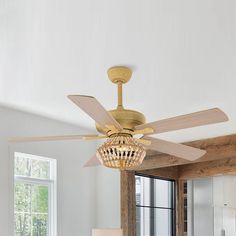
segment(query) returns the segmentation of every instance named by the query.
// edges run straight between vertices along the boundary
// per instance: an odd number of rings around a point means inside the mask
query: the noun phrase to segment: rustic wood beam
[[[182,179],[189,179],[196,178],[213,176],[222,175],[235,174],[236,172],[236,159],[234,156],[233,158],[229,158],[212,161],[183,165],[184,166],[179,166],[179,178]]]
[[[232,135],[223,136],[219,137],[200,140],[189,142],[183,143],[183,144],[202,149],[206,150],[207,152],[203,157],[193,162],[192,162],[179,158],[165,154],[159,154],[148,156],[144,159],[143,163],[135,170],[140,171],[138,170],[154,169],[164,167],[182,165],[193,163],[203,162],[223,159],[226,158],[236,157],[236,134],[232,134]]]
[[[137,171],[134,173],[139,174],[151,176],[154,176],[162,178],[174,180],[178,180],[178,166],[170,166],[172,167],[167,167],[155,169],[143,170]]]
[[[186,181],[182,180],[177,180],[179,181],[176,181],[176,216],[176,235],[179,236],[184,236],[184,182]]]
[[[123,230],[123,236],[135,236],[136,234],[136,206],[135,185],[135,175],[134,171],[121,171],[120,177],[121,185],[121,226]]]

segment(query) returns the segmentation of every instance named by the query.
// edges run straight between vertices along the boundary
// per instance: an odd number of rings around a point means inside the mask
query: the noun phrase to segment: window
[[[56,236],[56,160],[22,153],[15,153],[14,176],[15,176],[14,189],[14,205],[15,227],[15,236]]]
[[[171,180],[157,179],[159,178],[136,175],[136,236],[175,236],[175,182]]]

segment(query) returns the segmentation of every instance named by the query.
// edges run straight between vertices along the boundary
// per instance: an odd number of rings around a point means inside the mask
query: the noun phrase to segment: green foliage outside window
[[[35,184],[22,181],[16,181],[15,184],[15,236],[48,236],[48,211],[49,187],[46,185]],[[50,163],[47,161],[40,161],[27,158],[17,157],[15,159],[15,175],[20,176],[36,178],[45,179],[49,178],[50,172]]]

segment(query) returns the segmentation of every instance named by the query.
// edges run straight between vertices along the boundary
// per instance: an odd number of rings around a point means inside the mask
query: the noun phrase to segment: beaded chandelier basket
[[[133,138],[129,136],[118,136],[110,138],[103,144],[103,145],[99,147],[96,154],[102,164],[107,167],[114,168],[124,169],[137,166],[141,164],[146,154],[144,147],[140,144]]]

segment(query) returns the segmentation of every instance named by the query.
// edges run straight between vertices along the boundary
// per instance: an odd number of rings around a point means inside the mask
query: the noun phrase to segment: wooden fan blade
[[[151,141],[151,143],[148,147],[149,149],[154,150],[171,155],[185,159],[191,161],[193,161],[203,156],[206,152],[207,151],[203,150],[188,146],[181,144],[171,142],[163,140],[150,137],[146,137],[144,138]]]
[[[171,118],[153,122],[141,125],[134,127],[138,130],[143,129],[150,127],[155,131],[152,133],[161,133],[176,130],[194,127],[223,122],[228,121],[228,118],[226,114],[218,108],[214,108],[207,110],[193,113],[179,116]]]
[[[84,167],[89,167],[101,165],[100,161],[99,160],[96,155],[96,154],[85,163]]]
[[[77,140],[81,139],[86,140],[91,140],[95,139],[106,138],[106,136],[90,135],[67,135],[63,136],[53,136],[35,137],[14,137],[9,139],[9,142],[30,142],[47,141],[55,141],[72,140]]]
[[[68,98],[84,111],[86,113],[99,124],[104,127],[106,127],[106,125],[112,125],[119,130],[121,130],[123,129],[121,125],[115,120],[109,112],[105,110],[105,109],[94,97],[81,95],[69,95]]]

